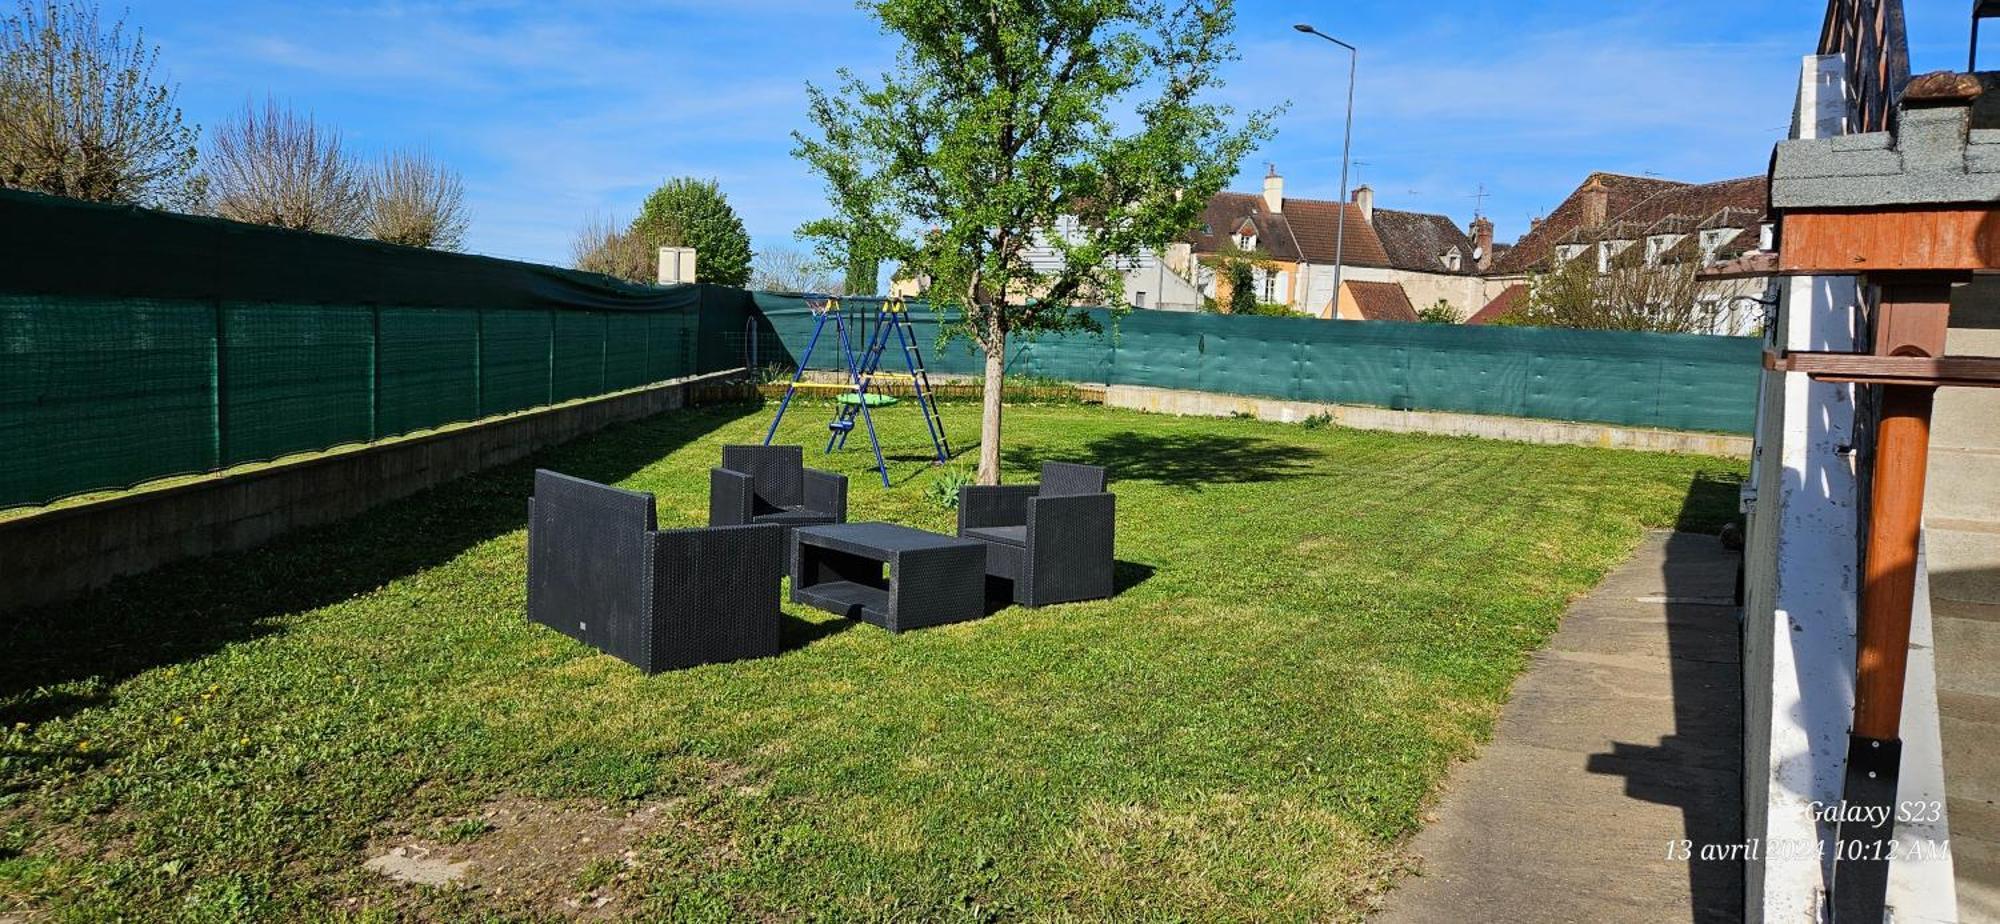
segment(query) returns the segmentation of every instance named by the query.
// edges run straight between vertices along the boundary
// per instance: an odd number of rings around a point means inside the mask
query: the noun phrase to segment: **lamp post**
[[[1348,186],[1355,78],[1358,61],[1358,49],[1345,42],[1325,34],[1308,24],[1301,23],[1294,26],[1297,31],[1322,38],[1350,51],[1350,70],[1347,97],[1346,124],[1343,142],[1340,199],[1340,207],[1337,215],[1333,307],[1332,314],[1337,319],[1342,281],[1342,266],[1344,259],[1344,228],[1349,196]]]

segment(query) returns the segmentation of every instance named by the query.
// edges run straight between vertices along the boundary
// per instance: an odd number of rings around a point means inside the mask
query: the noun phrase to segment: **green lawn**
[[[1009,408],[1009,480],[1026,480],[1042,458],[1109,465],[1119,499],[1120,595],[1108,601],[1001,612],[978,622],[897,635],[789,605],[782,657],[647,677],[523,619],[524,503],[534,464],[657,493],[663,527],[701,523],[719,444],[760,439],[768,410],[743,404],[672,414],[620,428],[253,552],[216,557],[129,580],[83,602],[0,623],[0,904],[58,920],[429,919],[1338,919],[1358,917],[1402,868],[1399,851],[1448,769],[1487,736],[1511,680],[1552,630],[1566,602],[1629,553],[1646,527],[1713,528],[1732,512],[1739,462],[1054,406]],[[785,435],[851,478],[851,516],[949,530],[954,515],[927,497],[921,423],[908,405],[879,413],[897,487],[882,489],[863,444],[825,459],[822,404],[789,415]],[[467,887],[432,889],[389,880],[363,862],[400,844],[445,860],[473,858]],[[967,403],[944,409],[954,433],[970,445],[978,411]]]

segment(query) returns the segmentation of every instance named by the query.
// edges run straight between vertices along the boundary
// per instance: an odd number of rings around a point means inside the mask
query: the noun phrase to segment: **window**
[[[1144,290],[1135,292],[1133,304],[1135,308],[1146,308],[1146,293]]]
[[[1262,281],[1262,301],[1266,303],[1274,303],[1279,300],[1278,293],[1281,273],[1266,272]]]
[[[1450,270],[1455,271],[1460,269],[1461,265],[1461,257],[1458,250],[1454,249],[1445,253],[1441,258],[1445,266]]]

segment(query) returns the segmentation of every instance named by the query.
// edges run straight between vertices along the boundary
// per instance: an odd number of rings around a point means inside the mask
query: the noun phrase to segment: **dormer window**
[[[1442,262],[1448,270],[1455,271],[1459,270],[1462,264],[1460,252],[1455,248],[1444,253],[1441,257]]]
[[[1237,248],[1246,251],[1255,249],[1257,237],[1253,234],[1240,233],[1234,236],[1234,240]]]

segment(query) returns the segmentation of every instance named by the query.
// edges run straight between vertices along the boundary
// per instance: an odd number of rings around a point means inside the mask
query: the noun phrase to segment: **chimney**
[[[1360,212],[1364,222],[1372,224],[1373,198],[1372,188],[1366,185],[1362,185],[1353,190],[1353,200]]]
[[[1493,257],[1493,247],[1494,225],[1491,221],[1483,216],[1476,216],[1470,227],[1476,250],[1478,271],[1484,272],[1490,268]]]
[[[1267,174],[1263,182],[1263,198],[1268,212],[1274,214],[1282,213],[1283,197],[1283,178],[1275,172],[1275,164],[1267,164]]]
[[[1593,175],[1590,180],[1580,192],[1582,209],[1581,226],[1587,228],[1596,228],[1604,225],[1608,217],[1608,189],[1598,175]]]

